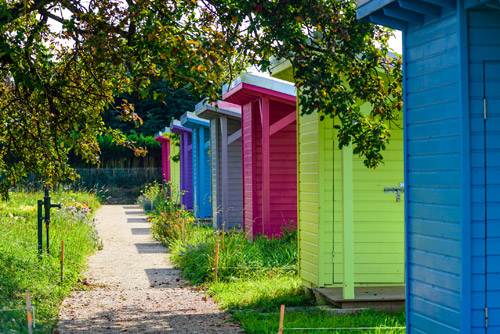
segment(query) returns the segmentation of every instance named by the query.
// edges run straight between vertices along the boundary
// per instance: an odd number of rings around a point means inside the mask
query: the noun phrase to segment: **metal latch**
[[[400,182],[399,187],[385,187],[384,189],[384,193],[396,193],[396,202],[400,202],[401,198],[400,198],[401,193],[404,193],[404,183],[401,183]]]

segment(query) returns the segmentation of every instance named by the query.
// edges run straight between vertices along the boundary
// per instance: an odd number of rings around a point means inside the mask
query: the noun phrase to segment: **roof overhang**
[[[458,0],[358,0],[357,5],[357,15],[359,19],[403,31],[407,30],[409,25],[414,24],[420,25],[429,19],[439,18],[446,10],[455,10],[457,5]],[[469,2],[479,2],[482,0],[465,0]]]
[[[199,117],[210,120],[221,116],[225,116],[232,119],[241,120],[241,107],[238,105],[223,101],[219,101],[214,104],[208,104],[206,100],[204,100],[196,105],[196,109],[195,114]]]
[[[181,134],[185,132],[191,133],[192,131],[192,130],[186,127],[182,126],[181,122],[178,120],[173,120],[170,125],[170,131],[177,134]]]
[[[202,126],[203,127],[209,127],[210,125],[209,121],[205,119],[199,117],[193,112],[185,112],[180,118],[181,125],[187,128],[193,128]]]
[[[244,105],[258,98],[265,96],[267,96],[274,100],[280,101],[286,104],[296,105],[296,89],[293,83],[274,78],[266,77],[254,74],[245,73],[229,85],[224,85],[223,90],[223,100],[239,105]]]

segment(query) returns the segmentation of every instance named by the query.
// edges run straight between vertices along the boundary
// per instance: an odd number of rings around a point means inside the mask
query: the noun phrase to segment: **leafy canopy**
[[[300,99],[301,113],[306,114],[319,112],[328,117],[337,117],[339,121],[338,144],[340,148],[353,142],[355,153],[365,157],[365,165],[373,169],[383,160],[382,153],[390,137],[390,124],[396,121],[402,110],[402,84],[401,59],[389,52],[388,41],[392,35],[392,31],[380,26],[361,22],[356,18],[356,2],[352,0],[277,0],[269,1],[217,0],[216,1],[202,1],[207,16],[214,15],[220,18],[222,27],[229,27],[239,43],[239,51],[263,71],[271,70],[273,66],[272,58],[290,61],[296,83],[301,92]],[[367,116],[360,111],[361,101],[371,103],[371,112]]]
[[[218,98],[221,84],[253,65],[264,71],[271,69],[271,57],[290,60],[294,69],[295,79],[302,93],[300,100],[302,113],[322,112],[326,116],[336,116],[340,119],[339,146],[354,143],[354,152],[365,156],[367,166],[374,167],[383,159],[381,154],[390,136],[388,125],[401,109],[401,87],[400,62],[387,56],[387,41],[391,33],[384,28],[360,22],[356,19],[354,2],[343,0],[284,0],[276,1],[216,0],[212,1],[178,0],[93,0],[82,2],[78,0],[0,0],[0,164],[2,194],[6,194],[9,186],[21,180],[29,173],[35,173],[49,185],[63,178],[75,178],[76,174],[68,163],[68,153],[72,151],[86,160],[98,164],[100,151],[96,138],[104,134],[111,135],[117,143],[136,149],[137,155],[146,154],[118,131],[104,124],[102,114],[120,94],[136,92],[143,98],[149,95],[153,81],[164,80],[175,88],[189,85],[193,91],[214,100]],[[118,120],[142,123],[131,103],[123,99],[116,109]],[[360,113],[358,101],[368,101],[374,107],[368,116]]]

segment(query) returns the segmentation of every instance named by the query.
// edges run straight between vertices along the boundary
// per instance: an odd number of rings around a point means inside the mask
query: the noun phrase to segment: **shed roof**
[[[191,133],[192,131],[191,129],[183,126],[179,120],[173,120],[170,125],[170,131],[174,133],[179,134],[183,132],[187,132]]]
[[[199,117],[193,112],[185,112],[180,118],[181,125],[188,128],[198,127],[201,126],[205,127],[209,127],[210,125],[209,121],[205,119]]]
[[[159,142],[166,143],[170,141],[171,140],[163,135],[171,132],[169,127],[165,127],[164,129],[158,132],[154,135],[154,139]]]
[[[195,110],[196,115],[202,118],[210,120],[220,116],[226,116],[230,118],[237,119],[237,120],[241,119],[241,107],[238,105],[223,101],[219,101],[214,104],[209,104],[206,99],[196,105],[196,112]]]
[[[230,102],[240,105],[244,105],[250,101],[260,97],[263,95],[268,95],[273,98],[288,104],[296,104],[296,89],[294,84],[286,81],[261,75],[245,73],[230,84],[223,85],[223,99]]]

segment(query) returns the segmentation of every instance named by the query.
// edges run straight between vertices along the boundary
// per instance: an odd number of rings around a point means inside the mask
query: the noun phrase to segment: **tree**
[[[10,184],[14,184],[31,173],[36,173],[48,186],[61,179],[77,177],[75,171],[67,164],[68,154],[71,150],[89,162],[99,163],[99,149],[96,139],[100,134],[111,134],[117,143],[136,149],[136,154],[143,154],[118,131],[105,126],[102,120],[102,112],[112,105],[113,99],[121,93],[136,91],[144,97],[149,94],[151,78],[165,79],[175,87],[190,85],[195,91],[199,91],[215,98],[229,68],[238,70],[239,66],[233,46],[207,21],[200,19],[196,12],[196,2],[192,1],[106,0],[83,2],[75,0],[20,0],[0,2],[0,115],[0,169],[3,173],[1,187],[4,197]],[[118,118],[123,121],[141,122],[134,111],[134,106],[123,100]],[[62,24],[60,31],[49,26],[55,22]]]
[[[381,27],[358,22],[355,16],[355,3],[347,0],[275,0],[271,1],[221,0],[105,0],[82,2],[75,0],[0,0],[0,132],[0,170],[2,174],[1,191],[5,196],[9,186],[21,180],[29,173],[35,173],[49,185],[61,179],[77,177],[68,162],[68,153],[72,151],[89,162],[99,163],[99,149],[96,139],[101,134],[111,134],[116,142],[136,149],[136,154],[146,154],[126,140],[122,133],[105,125],[101,116],[119,94],[136,92],[143,98],[150,94],[152,80],[167,80],[175,89],[189,85],[194,92],[204,94],[212,100],[218,99],[221,84],[244,70],[249,64],[269,70],[271,56],[291,60],[296,80],[302,92],[300,104],[304,113],[321,111],[326,115],[336,115],[341,121],[338,141],[341,146],[353,142],[355,152],[366,157],[366,164],[372,168],[381,161],[383,149],[389,137],[387,122],[394,120],[401,107],[401,88],[400,63],[387,57],[387,39],[391,32]],[[132,105],[124,99],[117,108],[119,120],[141,123]],[[356,104],[358,100],[369,101],[374,108],[368,117],[361,114]],[[379,73],[380,69],[388,75],[385,83]],[[61,29],[51,28],[55,21],[61,25]]]
[[[136,114],[143,120],[143,124],[139,126],[129,122],[121,122],[115,117],[120,113],[111,107],[103,115],[103,119],[106,125],[112,128],[120,130],[125,133],[129,133],[133,132],[147,136],[152,136],[159,131],[170,124],[172,118],[177,119],[186,111],[193,111],[196,104],[203,98],[197,94],[194,94],[188,86],[175,89],[167,82],[164,81],[152,80],[151,87],[152,96],[148,98],[141,98],[137,92],[127,93],[121,95],[115,99],[115,104],[120,105],[124,99],[133,105]]]
[[[383,160],[383,151],[390,138],[389,124],[397,120],[402,111],[402,82],[401,59],[388,51],[388,40],[393,31],[383,27],[359,21],[356,17],[356,2],[352,0],[276,0],[272,1],[216,0],[214,1],[202,1],[202,7],[207,17],[218,16],[222,30],[229,29],[233,38],[238,39],[239,51],[263,72],[272,68],[271,57],[287,60],[292,64],[296,83],[301,92],[300,98],[301,112],[307,114],[318,112],[327,117],[337,117],[340,121],[338,136],[338,144],[340,148],[353,142],[353,152],[365,157],[365,165],[373,169]],[[365,101],[371,104],[372,109],[370,115],[364,115],[360,110],[360,101]]]

